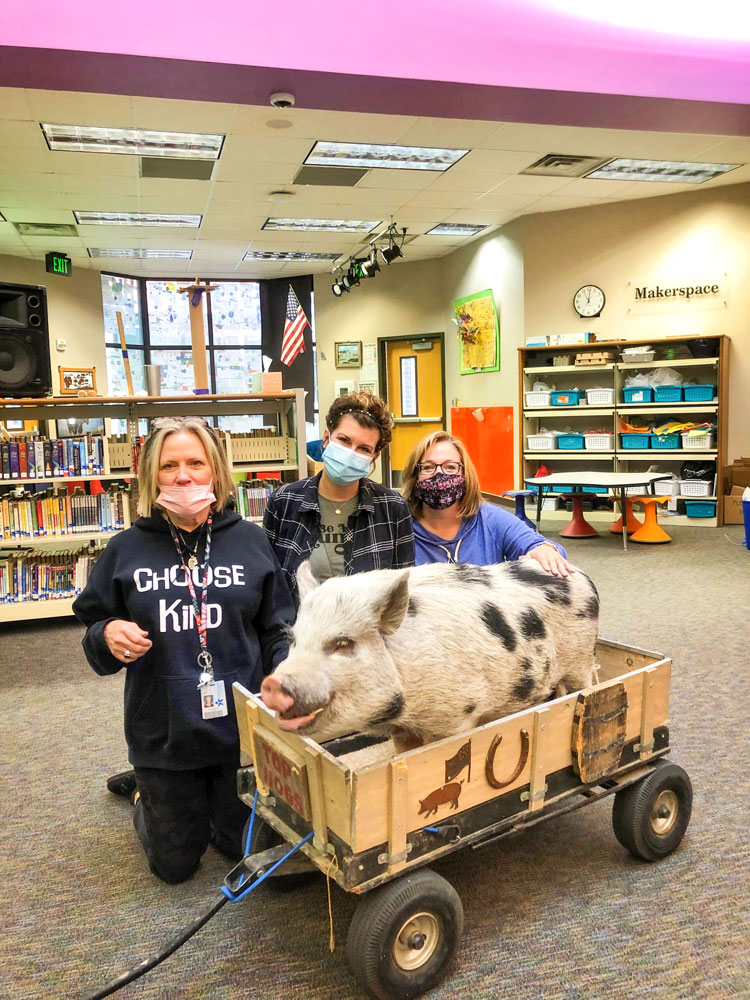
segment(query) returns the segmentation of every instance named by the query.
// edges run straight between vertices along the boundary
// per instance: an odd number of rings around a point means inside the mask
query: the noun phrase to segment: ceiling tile
[[[452,170],[461,165],[470,170],[486,173],[513,174],[527,168],[536,158],[533,154],[523,151],[513,151],[493,149],[473,149]]]
[[[532,175],[515,175],[504,179],[488,193],[497,194],[530,195],[537,197],[560,190],[570,183],[570,177],[552,177]]]
[[[713,162],[740,163],[744,164],[750,162],[750,137],[726,138],[722,137],[718,142],[704,145],[700,154],[700,161]],[[703,139],[709,139],[705,135]],[[715,139],[720,137],[709,137]]]
[[[28,92],[22,88],[4,87],[0,87],[0,109],[2,109],[2,118],[6,119],[21,120],[33,120],[34,116],[30,102],[28,98]]]
[[[58,124],[84,125],[128,128],[133,126],[131,103],[132,99],[126,96],[58,91],[28,90],[27,95],[35,120]]]
[[[497,129],[497,124],[493,122],[432,118],[420,118],[399,137],[399,144],[454,149],[458,148],[469,149],[480,147]]]
[[[539,153],[554,152],[568,152],[578,151],[579,136],[586,131],[577,127],[516,123],[507,123],[502,125],[486,139],[482,143],[483,148],[492,149],[526,151]]]
[[[662,159],[666,160],[702,162],[702,152],[714,145],[719,137],[711,137],[703,135],[698,135],[667,133],[654,133],[642,142],[638,143],[629,153],[631,157],[642,159]],[[750,149],[750,139],[748,145]]]
[[[45,151],[49,152],[47,144],[39,124],[33,120],[20,121],[14,120],[8,120],[3,116],[0,120],[0,147],[14,147],[36,151],[40,153]]]
[[[234,105],[217,103],[182,100],[174,100],[139,97],[132,97],[131,102],[133,127],[160,131],[191,132],[203,134],[227,134],[231,126],[235,110]]]
[[[439,191],[431,189],[411,195],[406,207],[440,208],[446,210],[455,210],[467,206],[476,200],[475,192],[455,191]]]

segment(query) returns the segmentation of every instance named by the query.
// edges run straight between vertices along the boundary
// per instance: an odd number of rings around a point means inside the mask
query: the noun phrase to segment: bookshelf
[[[522,485],[541,463],[565,472],[592,469],[599,471],[645,471],[650,468],[678,474],[683,462],[706,460],[715,463],[717,474],[709,494],[702,498],[716,507],[714,517],[690,517],[686,513],[683,494],[673,497],[677,511],[669,516],[667,523],[706,527],[720,526],[723,522],[720,481],[727,453],[729,338],[725,335],[687,335],[645,340],[611,340],[578,345],[542,345],[519,348],[519,393],[520,401],[519,444]],[[661,368],[677,369],[686,381],[713,386],[713,398],[705,401],[627,402],[624,394],[626,378],[639,372],[648,373]],[[670,419],[678,422],[711,423],[716,427],[711,449],[687,450],[680,439],[677,447],[625,448],[620,431],[623,422],[633,425],[664,424]],[[611,447],[605,450],[579,448],[568,450],[531,447],[536,434],[557,429],[573,435],[599,430],[610,435]],[[580,403],[569,405],[529,405],[529,394],[536,383],[554,384],[561,391],[577,389],[583,394]],[[564,356],[588,356],[610,353],[611,361],[593,364],[559,364]],[[623,361],[623,348],[653,347],[651,360]],[[610,404],[587,403],[588,390],[595,392],[598,387],[610,391]],[[713,346],[711,356],[702,356],[690,346],[709,340]],[[548,509],[545,516],[553,520],[569,519],[568,511]],[[589,519],[609,521],[612,513],[594,512]]]
[[[104,419],[101,472],[35,476],[3,476],[0,480],[0,504],[12,494],[30,485],[50,484],[49,495],[66,492],[65,485],[97,480],[112,487],[119,482],[125,487],[134,478],[133,457],[138,441],[139,421],[164,416],[198,415],[208,418],[259,414],[266,418],[270,431],[248,435],[223,434],[231,471],[248,477],[265,472],[280,472],[293,479],[306,474],[304,389],[292,389],[274,393],[187,396],[125,397],[54,397],[19,399],[0,399],[0,422],[20,421],[37,423],[47,438],[58,439],[57,425],[60,420]],[[14,560],[29,564],[49,566],[56,572],[55,556],[72,564],[80,557],[94,557],[115,533],[126,528],[135,514],[135,497],[131,491],[129,517],[124,513],[124,524],[99,531],[99,523],[90,523],[87,530],[39,535],[20,534],[0,538],[0,568]],[[74,596],[29,597],[9,602],[0,597],[0,623],[71,615]],[[242,512],[251,520],[260,522],[259,498],[245,489]],[[111,441],[106,433],[111,419],[126,421],[125,440]]]

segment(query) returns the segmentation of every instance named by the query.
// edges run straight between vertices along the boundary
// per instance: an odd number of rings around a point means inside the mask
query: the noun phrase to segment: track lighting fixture
[[[332,287],[333,294],[338,297],[360,284],[361,279],[373,278],[380,269],[379,255],[387,265],[400,257],[404,256],[402,248],[404,244],[407,231],[405,226],[400,231],[393,221],[384,230],[370,239],[366,257],[350,257],[347,261],[333,269],[335,277]]]

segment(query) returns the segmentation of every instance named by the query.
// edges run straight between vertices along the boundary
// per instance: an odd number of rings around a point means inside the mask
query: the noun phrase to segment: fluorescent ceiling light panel
[[[74,211],[74,216],[78,224],[85,225],[120,225],[199,228],[202,220],[202,215],[189,215],[150,213],[130,213]]]
[[[248,251],[242,259],[245,260],[278,260],[301,261],[332,261],[337,259],[342,254],[334,253],[300,252],[256,251]]]
[[[13,224],[20,236],[43,236],[51,238],[58,237],[63,238],[76,237],[79,235],[75,226],[71,224],[54,223],[18,222],[13,223]]]
[[[445,223],[437,226],[428,231],[425,235],[455,235],[464,236],[473,235],[488,227],[485,225],[457,224]]]
[[[436,171],[445,171],[463,157],[470,150],[464,149],[436,148],[393,145],[318,141],[304,162],[310,165],[423,170]]]
[[[596,179],[688,183],[700,183],[737,168],[740,164],[701,163],[616,158],[586,175],[587,179]]]
[[[87,248],[88,255],[93,258],[136,258],[140,259],[157,258],[191,259],[193,250],[183,249],[174,250],[162,249],[143,249],[131,248],[123,249],[101,248]]]
[[[218,160],[224,139],[223,135],[169,132],[141,129],[128,129],[39,123],[50,150],[58,151],[62,150],[101,153],[114,153],[210,160]]]
[[[309,219],[268,218],[261,228],[265,230],[284,230],[329,232],[368,233],[378,225],[377,221]]]

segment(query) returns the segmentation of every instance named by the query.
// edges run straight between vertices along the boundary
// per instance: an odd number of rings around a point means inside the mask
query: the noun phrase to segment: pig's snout
[[[272,674],[264,678],[261,687],[261,697],[266,707],[281,714],[290,710],[294,704],[294,699],[283,690],[282,683],[278,676]]]

